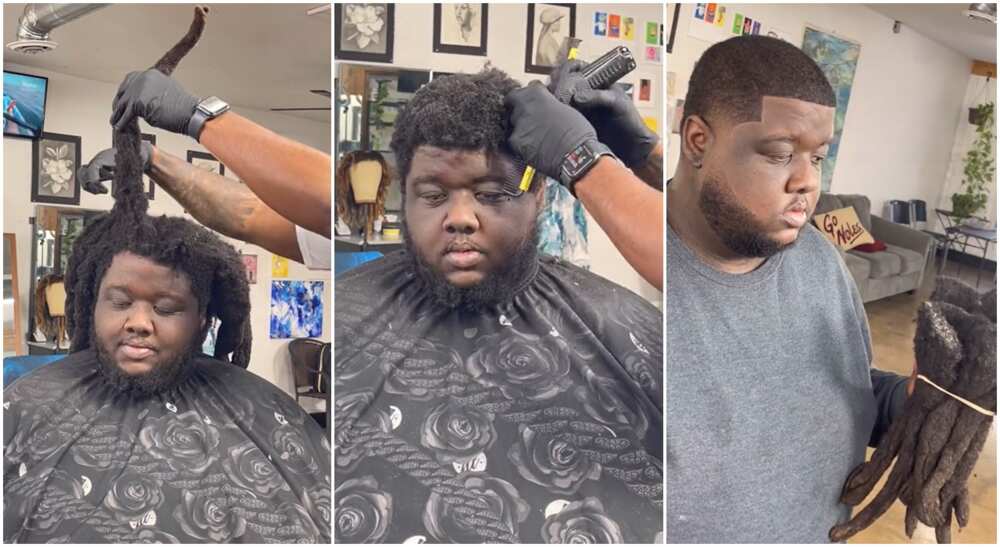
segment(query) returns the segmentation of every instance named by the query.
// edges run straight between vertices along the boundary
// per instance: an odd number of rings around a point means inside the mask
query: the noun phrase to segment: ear
[[[711,145],[714,140],[714,135],[711,128],[701,116],[693,115],[685,119],[682,124],[681,133],[682,155],[689,163],[700,166],[704,159],[707,148]]]

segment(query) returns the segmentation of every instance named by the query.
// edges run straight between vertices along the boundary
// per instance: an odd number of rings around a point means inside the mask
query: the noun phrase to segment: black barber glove
[[[648,128],[641,118],[632,101],[625,92],[623,87],[617,84],[606,90],[591,89],[582,74],[587,64],[578,60],[571,60],[560,65],[552,74],[549,89],[555,96],[579,110],[595,128],[599,140],[610,148],[612,152],[629,167],[635,167],[643,163],[659,141],[659,136]]]
[[[116,167],[116,151],[113,147],[100,152],[87,164],[79,168],[77,172],[77,179],[85,190],[94,194],[104,194],[108,192],[107,188],[101,181],[113,179]],[[149,171],[152,154],[152,144],[143,140],[140,149],[144,173]]]
[[[152,126],[176,133],[187,134],[188,125],[200,100],[182,88],[178,82],[154,68],[130,73],[121,84],[113,101],[111,123],[119,131],[136,115]]]
[[[579,149],[585,146],[598,155],[611,154],[610,150],[598,141],[596,132],[584,116],[571,107],[560,102],[539,82],[533,81],[526,87],[510,92],[505,98],[511,129],[508,142],[512,150],[538,171],[559,181],[572,191],[576,180],[582,177],[583,173],[568,175],[566,167],[571,165]]]

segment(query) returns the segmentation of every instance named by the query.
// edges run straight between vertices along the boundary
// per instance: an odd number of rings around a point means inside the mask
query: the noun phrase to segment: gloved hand
[[[527,86],[509,93],[505,98],[511,129],[508,142],[512,150],[538,171],[561,182],[571,190],[575,180],[564,180],[562,166],[568,155],[581,145],[590,142],[596,147],[607,149],[598,140],[595,130],[582,114],[571,107],[558,101],[539,81],[533,81]]]
[[[660,140],[658,135],[646,126],[630,98],[625,93],[623,87],[617,84],[606,90],[591,89],[581,73],[588,65],[578,59],[562,63],[552,74],[548,89],[559,99],[578,109],[594,127],[599,140],[606,145],[629,167],[634,167],[644,162]]]
[[[176,133],[187,134],[190,120],[200,100],[183,89],[178,82],[155,69],[129,73],[118,90],[113,102],[111,123],[116,129],[120,129],[137,115],[152,126]]]
[[[94,194],[104,194],[109,192],[107,188],[101,181],[113,179],[116,167],[116,151],[113,147],[100,152],[87,164],[79,168],[77,172],[77,179],[85,190]],[[151,165],[152,151],[152,143],[143,140],[140,147],[143,166],[143,172],[148,172]]]

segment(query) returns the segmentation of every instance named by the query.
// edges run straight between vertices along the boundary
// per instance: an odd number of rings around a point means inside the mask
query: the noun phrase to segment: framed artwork
[[[487,52],[488,18],[488,4],[469,4],[465,3],[451,4],[435,3],[433,9],[433,52],[485,56]]]
[[[80,205],[80,186],[76,177],[76,173],[81,164],[81,138],[77,136],[43,132],[39,138],[33,142],[31,202]]]
[[[339,61],[348,60],[388,63],[393,61],[394,27],[394,3],[335,3],[335,59]]]
[[[321,336],[323,328],[323,303],[324,281],[272,281],[271,292],[270,327],[270,338],[296,338]]]
[[[248,284],[257,284],[258,255],[244,254],[240,254],[241,261],[242,261],[245,268]]]
[[[211,154],[205,152],[190,150],[188,150],[186,159],[188,163],[190,163],[196,167],[217,173],[221,176],[224,176],[225,170],[225,166]]]
[[[667,53],[672,53],[675,40],[677,27],[680,16],[680,3],[676,3],[671,6],[669,4],[667,8],[667,13],[671,14],[669,23],[669,32],[667,36],[665,45]],[[663,41],[661,38],[661,45],[663,45]]]
[[[559,58],[559,53],[564,41],[567,37],[575,37],[576,19],[576,4],[527,4],[528,12],[525,57],[525,72],[540,74],[549,74],[555,66],[563,60]]]
[[[144,174],[143,177],[146,194],[148,200],[153,200],[155,195],[155,184],[151,178]],[[141,137],[143,141],[149,142],[152,146],[156,146],[156,135],[141,133]]]

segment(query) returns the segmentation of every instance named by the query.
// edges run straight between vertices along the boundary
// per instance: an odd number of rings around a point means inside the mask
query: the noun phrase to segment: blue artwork
[[[322,334],[323,318],[323,301],[324,281],[272,281],[271,295],[270,338],[291,338],[318,337]]]
[[[822,164],[822,191],[827,193],[830,189],[852,87],[860,51],[860,45],[821,31],[806,27],[805,31],[802,50],[820,66],[834,90],[836,96],[835,125],[834,138],[829,147],[828,153]]]
[[[588,248],[587,219],[582,206],[565,187],[551,179],[546,178],[545,197],[546,206],[539,217],[538,231],[539,235],[539,252],[558,257],[583,268],[589,269],[590,263]]]

